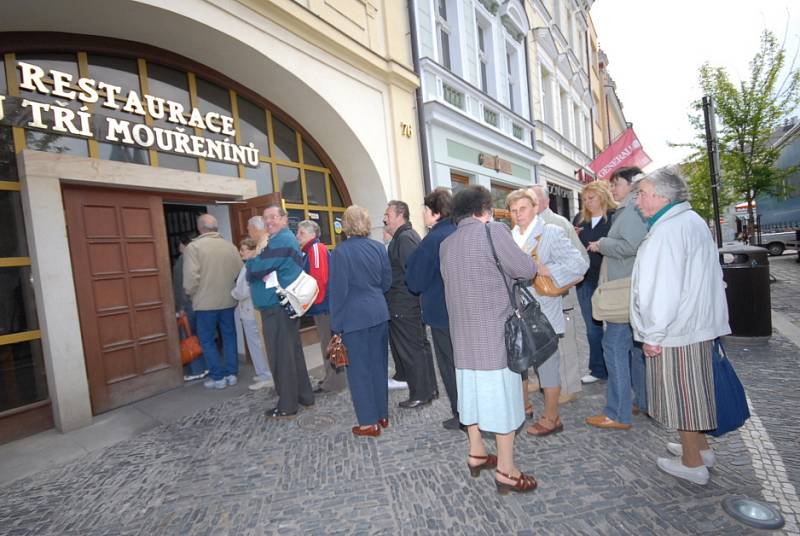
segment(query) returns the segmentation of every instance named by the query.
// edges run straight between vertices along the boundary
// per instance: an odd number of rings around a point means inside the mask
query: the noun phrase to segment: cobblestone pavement
[[[771,300],[773,309],[783,314],[800,329],[800,291],[800,264],[796,263],[797,254],[793,252],[777,257],[769,257],[770,273],[774,279],[770,286],[771,290]]]
[[[466,469],[466,440],[462,433],[443,430],[439,422],[449,417],[445,397],[419,411],[396,408],[406,391],[391,391],[390,427],[377,439],[354,438],[349,430],[355,419],[348,393],[324,396],[292,422],[265,422],[263,413],[273,400],[270,393],[250,393],[62,466],[43,471],[0,488],[0,534],[18,535],[303,534],[615,534],[648,535],[764,533],[736,522],[722,511],[721,499],[734,494],[767,499],[783,510],[788,522],[783,533],[798,534],[795,515],[800,515],[796,489],[800,486],[800,429],[795,414],[800,404],[800,392],[795,383],[799,349],[778,333],[762,346],[728,345],[728,352],[748,392],[754,416],[745,428],[713,442],[719,458],[708,486],[695,486],[658,471],[654,458],[665,455],[664,443],[676,437],[643,416],[636,417],[631,431],[597,431],[583,424],[584,417],[601,411],[605,400],[605,384],[589,385],[578,400],[563,407],[564,433],[538,440],[521,434],[514,449],[521,470],[534,472],[541,488],[529,495],[497,496],[489,471],[473,480]],[[543,404],[538,394],[535,401],[538,413]]]

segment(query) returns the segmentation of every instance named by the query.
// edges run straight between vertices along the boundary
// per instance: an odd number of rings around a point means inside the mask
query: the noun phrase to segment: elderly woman
[[[512,232],[512,237],[520,249],[535,260],[538,274],[542,276],[550,276],[560,288],[581,278],[588,268],[588,264],[561,228],[552,224],[547,224],[537,214],[537,199],[527,190],[520,189],[513,192],[506,197],[506,203],[516,224]],[[542,437],[563,431],[563,426],[559,414],[559,396],[561,389],[560,370],[560,355],[557,350],[537,371],[540,385],[544,393],[544,410],[538,421],[526,430],[527,434]],[[540,295],[532,285],[530,289],[557,334],[563,338],[565,330],[565,322],[562,305],[562,296],[553,297]],[[528,405],[527,392],[524,401]]]
[[[602,346],[603,334],[603,323],[593,319],[591,298],[598,285],[600,269],[603,257],[599,252],[588,252],[590,264],[582,282],[578,284],[576,289],[579,303],[586,330],[586,334],[589,347],[589,375],[582,378],[587,384],[608,377]],[[607,235],[611,226],[611,217],[617,205],[606,181],[594,181],[584,186],[581,195],[583,206],[576,223],[576,229],[584,248]]]
[[[636,340],[642,341],[646,358],[648,406],[651,417],[668,428],[679,430],[681,444],[668,443],[667,450],[677,457],[658,458],[657,467],[670,474],[704,486],[709,480],[708,468],[714,464],[715,458],[703,432],[716,428],[716,413],[712,363],[712,346],[715,338],[730,333],[723,278],[717,250],[707,225],[692,209],[687,201],[688,191],[685,181],[672,171],[661,169],[640,180],[637,206],[648,221],[649,231],[638,252],[632,274],[631,299],[631,322]]]
[[[340,334],[347,349],[350,363],[347,369],[347,378],[359,426],[352,427],[352,434],[359,436],[379,436],[382,428],[388,427],[388,392],[386,379],[388,371],[388,327],[389,313],[384,294],[390,288],[392,275],[387,252],[381,243],[368,238],[371,228],[369,215],[364,208],[354,205],[347,208],[342,217],[342,229],[347,239],[335,248],[331,261],[329,285],[331,328],[333,333]]]
[[[488,190],[479,186],[472,186],[457,193],[453,202],[453,214],[457,230],[443,241],[440,248],[440,267],[443,280],[454,354],[458,400],[458,412],[461,423],[466,426],[469,441],[468,466],[472,476],[478,476],[483,469],[496,469],[495,482],[499,493],[532,491],[537,485],[535,478],[519,471],[515,465],[513,455],[515,432],[524,421],[521,376],[507,368],[507,355],[504,340],[504,323],[512,312],[506,288],[506,284],[495,262],[487,235],[488,230],[506,276],[515,279],[530,279],[536,274],[533,260],[516,246],[506,226],[501,223],[491,222],[492,196]],[[496,434],[497,456],[486,453],[480,430]]]

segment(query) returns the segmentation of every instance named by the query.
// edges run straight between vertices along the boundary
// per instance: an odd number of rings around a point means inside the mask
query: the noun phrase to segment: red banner
[[[595,172],[597,179],[608,180],[615,170],[624,167],[637,166],[635,167],[643,168],[652,161],[648,155],[643,151],[642,146],[632,128],[628,128],[612,143],[591,162],[588,166],[591,170]]]

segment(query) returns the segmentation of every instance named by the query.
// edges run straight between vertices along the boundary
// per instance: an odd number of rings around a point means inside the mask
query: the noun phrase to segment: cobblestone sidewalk
[[[356,422],[348,393],[322,397],[293,422],[265,422],[263,414],[273,400],[264,392],[250,393],[57,468],[49,469],[0,488],[0,534],[16,535],[311,534],[629,534],[633,535],[746,534],[761,533],[735,521],[722,511],[721,499],[734,494],[766,499],[781,508],[788,522],[783,533],[798,534],[800,467],[800,427],[796,418],[800,395],[797,385],[798,347],[777,333],[763,346],[728,345],[728,353],[744,383],[752,405],[753,419],[741,430],[714,442],[719,460],[706,487],[681,482],[655,468],[655,457],[666,455],[664,444],[675,437],[642,415],[636,418],[631,431],[597,431],[584,424],[582,419],[603,409],[605,384],[588,385],[580,399],[563,407],[564,433],[539,440],[520,434],[515,449],[519,467],[536,475],[540,488],[531,495],[497,496],[489,472],[474,480],[466,469],[466,440],[462,433],[443,430],[440,422],[448,417],[448,403],[443,398],[419,411],[397,409],[405,392],[391,391],[391,427],[377,439],[354,438],[348,429]],[[781,308],[787,292],[773,283],[773,303]],[[790,312],[797,310],[796,296],[785,303]],[[542,408],[541,397],[536,398],[537,413]]]

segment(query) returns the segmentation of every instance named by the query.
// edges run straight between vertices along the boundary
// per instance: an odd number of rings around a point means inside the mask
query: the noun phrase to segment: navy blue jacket
[[[392,272],[385,247],[377,241],[363,237],[350,237],[335,248],[332,254],[328,289],[329,297],[331,328],[333,333],[349,333],[378,325],[389,320],[389,312],[384,293],[389,290],[392,280]]]
[[[449,328],[449,320],[446,306],[443,281],[441,276],[439,251],[442,241],[455,231],[457,227],[451,219],[447,218],[436,223],[408,259],[406,267],[405,278],[406,285],[412,293],[421,295],[422,318],[424,323],[430,326],[438,328]]]
[[[580,240],[584,247],[588,246],[589,242],[593,242],[599,240],[607,235],[612,223],[614,212],[612,209],[605,217],[600,220],[596,226],[592,228],[591,220],[587,222],[580,222],[581,212],[576,215],[574,225],[582,229],[578,234]],[[582,285],[584,281],[597,285],[599,281],[599,275],[603,256],[597,252],[588,252],[590,262],[590,266],[584,276],[584,280],[578,285]]]

